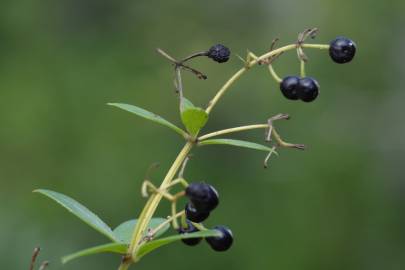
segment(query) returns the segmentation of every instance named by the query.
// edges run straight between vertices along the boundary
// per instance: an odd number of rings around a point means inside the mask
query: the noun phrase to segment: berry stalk
[[[297,49],[297,46],[300,46],[302,48],[328,49],[329,49],[330,45],[324,44],[299,44],[301,45],[294,44],[290,44],[271,51],[256,58],[251,61],[246,63],[245,67],[244,67],[238,71],[222,86],[215,96],[211,100],[207,108],[206,107],[206,112],[209,114],[217,103],[230,87],[233,83],[237,81],[246,71],[255,65],[270,58],[290,50]]]

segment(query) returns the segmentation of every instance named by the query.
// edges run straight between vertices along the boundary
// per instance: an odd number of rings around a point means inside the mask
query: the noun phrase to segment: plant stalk
[[[233,133],[243,131],[255,129],[260,129],[267,128],[270,126],[267,124],[255,124],[253,125],[249,125],[237,127],[221,130],[206,134],[198,138],[198,141],[202,141],[209,138],[225,134]]]
[[[163,196],[159,193],[150,196],[138,219],[138,222],[134,230],[128,250],[127,255],[123,260],[118,269],[119,270],[127,270],[131,264],[137,261],[136,255],[142,242],[145,231]],[[235,82],[249,69],[260,62],[271,57],[290,50],[297,48],[297,44],[290,44],[271,51],[246,63],[246,66],[238,71],[223,85],[209,103],[205,111],[208,115],[220,99],[233,84]],[[187,157],[192,148],[195,143],[190,141],[186,143],[167,173],[163,181],[160,186],[160,188],[164,188],[170,184],[179,168]],[[264,128],[264,125],[253,125],[248,128],[244,127],[240,127],[216,132],[205,135],[200,138],[206,138],[214,136],[243,130],[252,129],[250,127],[254,126],[254,128]],[[319,44],[300,44],[301,48],[329,49],[329,45]],[[158,51],[172,61],[176,61],[159,49]]]
[[[136,254],[139,249],[142,239],[146,229],[162,198],[162,194],[157,193],[152,195],[151,196],[146,204],[139,217],[138,222],[134,230],[128,250],[128,254],[130,257],[130,259],[123,260],[118,270],[127,270],[131,264],[137,261]],[[193,142],[187,142],[182,149],[174,162],[167,173],[163,181],[160,186],[160,188],[163,188],[169,184],[172,180],[185,159],[188,155],[193,146]]]

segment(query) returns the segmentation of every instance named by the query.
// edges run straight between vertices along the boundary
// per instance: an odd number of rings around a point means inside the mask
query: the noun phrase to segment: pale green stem
[[[302,44],[301,47],[304,48],[322,49],[329,49],[330,45],[326,44]]]
[[[267,124],[254,124],[256,125],[251,125],[243,126],[232,128],[221,130],[206,134],[198,138],[198,141],[202,141],[209,138],[225,134],[233,133],[243,131],[249,130],[256,129],[268,128],[270,126]]]
[[[200,223],[191,222],[195,228],[196,227],[199,231],[205,231],[209,229],[206,228]]]
[[[127,256],[131,256],[124,260],[120,265],[119,270],[127,270],[132,263],[137,260],[136,254],[139,249],[143,235],[158,205],[162,198],[162,194],[157,193],[152,195],[147,202],[140,215],[132,236],[130,244],[128,249]],[[175,175],[177,171],[189,153],[193,146],[193,142],[187,142],[179,154],[169,170],[160,186],[162,189],[168,185],[171,181]]]
[[[206,111],[209,115],[213,108],[220,99],[223,96],[233,83],[237,81],[246,71],[259,62],[273,56],[283,52],[286,51],[291,50],[296,48],[296,44],[291,44],[271,51],[255,59],[248,63],[241,69],[234,74],[220,89],[217,93],[212,99],[209,103],[208,108],[207,106]]]
[[[270,65],[272,64],[268,65],[268,68],[270,73],[275,80],[279,83],[281,83],[282,79],[278,76],[274,69],[272,65]]]
[[[305,66],[305,61],[301,60],[300,61],[300,75],[302,78],[306,77]]]
[[[225,84],[217,93],[214,97],[209,103],[208,107],[206,108],[206,112],[208,115],[219,100],[225,93],[227,89],[245,73],[248,69],[247,67],[244,67],[234,74]]]
[[[183,209],[181,212],[175,213],[170,217],[166,220],[160,224],[149,233],[153,236],[162,229],[168,224],[175,220],[186,213],[185,212]]]
[[[235,82],[249,69],[260,62],[271,57],[287,51],[292,50],[297,48],[297,44],[290,44],[271,51],[262,55],[248,63],[242,68],[233,75],[219,90],[209,103],[207,109],[206,107],[206,112],[209,114],[220,99],[226,92],[234,82]],[[329,45],[321,44],[301,44],[300,46],[303,48],[329,49]]]
[[[176,216],[175,215],[177,211],[177,201],[172,201],[171,206],[172,216]],[[177,217],[172,219],[172,225],[175,230],[177,230],[179,227],[177,220]]]
[[[178,184],[181,184],[185,189],[188,185],[188,182],[183,178],[178,178],[174,180],[171,183],[163,188],[165,189],[166,189],[166,190]]]

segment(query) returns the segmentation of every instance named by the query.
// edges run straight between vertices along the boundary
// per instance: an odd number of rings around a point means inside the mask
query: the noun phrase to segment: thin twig
[[[161,223],[156,227],[149,232],[148,231],[148,236],[153,238],[157,232],[164,228],[165,226],[171,222],[172,222],[172,220],[177,218],[185,214],[185,211],[183,210],[173,215],[172,216],[167,218],[164,222]]]
[[[33,252],[30,264],[30,266],[29,270],[33,270],[34,269],[36,260],[40,252],[40,247],[36,247]]]
[[[268,168],[268,161],[273,153],[274,153],[276,148],[274,145],[271,149],[271,150],[267,156],[266,157],[264,161],[264,167],[265,169]]]
[[[183,162],[180,170],[178,174],[178,178],[183,178],[184,172],[187,164],[191,157],[191,155],[188,155]]]
[[[165,198],[170,201],[174,201],[175,199],[176,198],[165,190],[158,188],[149,181],[147,180],[145,180],[142,185],[141,192],[143,197],[147,197],[149,196],[148,191],[148,187],[153,192],[157,194],[160,194]]]
[[[282,140],[281,136],[280,136],[276,130],[276,129],[273,128],[272,135],[273,133],[273,136],[277,142],[277,144],[281,147],[289,148],[293,148],[301,150],[305,150],[306,148],[307,147],[303,144],[296,144],[288,143]]]
[[[48,267],[46,266],[49,266],[49,262],[48,261],[44,261],[41,265],[39,269],[40,270],[44,270]]]
[[[180,108],[181,108],[183,100],[184,95],[183,94],[183,86],[182,82],[180,66],[176,66],[175,71],[175,80],[176,84],[175,85],[179,94],[180,100]]]
[[[200,79],[204,79],[203,80],[207,79],[207,76],[201,72],[187,65],[181,64],[178,65],[185,69],[191,72],[195,75]]]
[[[162,49],[158,48],[155,50],[164,57],[170,61],[174,64],[178,63],[177,62],[177,60],[176,60],[164,51]]]
[[[209,52],[207,51],[201,51],[203,52],[199,52],[189,55],[191,56],[188,56],[180,61],[179,63],[183,64],[185,62],[196,57],[203,56],[207,56]]]

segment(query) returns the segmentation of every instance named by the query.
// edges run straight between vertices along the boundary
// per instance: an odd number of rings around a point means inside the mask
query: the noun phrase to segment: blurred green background
[[[2,269],[27,269],[32,250],[37,244],[42,247],[41,259],[51,260],[51,269],[116,269],[120,258],[112,255],[96,255],[61,266],[60,256],[107,241],[51,201],[30,191],[36,188],[49,188],[69,195],[85,204],[113,226],[138,215],[145,201],[140,195],[140,186],[148,166],[155,161],[162,165],[153,175],[153,182],[159,182],[182,146],[182,140],[170,130],[105,105],[109,102],[127,102],[151,110],[180,125],[171,69],[166,60],[155,53],[154,48],[161,47],[178,58],[220,42],[231,48],[233,56],[229,63],[220,65],[208,59],[194,60],[191,65],[204,71],[210,79],[201,82],[190,74],[184,73],[185,94],[197,104],[204,107],[223,82],[242,65],[236,54],[245,55],[247,48],[259,54],[266,51],[274,37],[281,37],[280,45],[294,42],[299,31],[316,26],[321,30],[315,42],[326,43],[338,35],[348,36],[357,42],[358,52],[354,61],[347,65],[335,65],[325,51],[307,50],[310,61],[306,72],[319,80],[322,92],[318,100],[310,104],[285,100],[265,68],[254,68],[226,95],[213,112],[205,131],[264,121],[268,117],[280,112],[289,112],[293,120],[277,123],[280,132],[287,141],[308,144],[308,151],[280,150],[280,156],[271,160],[269,170],[262,169],[264,153],[222,146],[197,149],[185,175],[190,181],[204,180],[216,186],[221,195],[221,204],[205,225],[226,224],[232,228],[235,238],[234,247],[227,253],[214,253],[205,243],[193,249],[178,243],[156,251],[136,265],[140,269],[275,269],[279,270],[330,269],[405,269],[405,186],[403,161],[405,157],[404,94],[404,1],[322,1],[318,0],[298,1],[271,0],[267,1],[167,1],[61,0],[57,1],[1,0],[0,16],[0,263]],[[294,51],[282,56],[275,66],[281,75],[298,74],[299,68]],[[261,130],[232,136],[261,142],[264,138]],[[168,215],[167,205],[158,210],[160,216]]]

